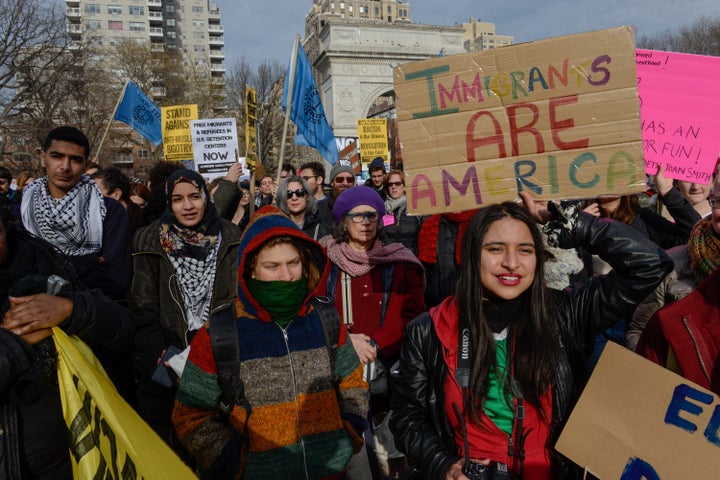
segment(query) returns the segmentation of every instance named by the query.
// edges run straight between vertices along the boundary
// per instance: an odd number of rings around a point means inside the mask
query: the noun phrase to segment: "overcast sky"
[[[473,18],[496,24],[496,34],[514,36],[516,43],[569,34],[626,25],[635,27],[637,36],[655,36],[667,30],[675,33],[681,26],[689,26],[701,16],[720,17],[720,0],[508,0],[484,2],[476,0],[409,0],[411,20],[416,23],[451,25]],[[293,40],[296,34],[304,35],[304,19],[312,4],[312,0],[210,0],[220,6],[225,35],[226,66],[229,70],[243,56],[254,68],[264,60],[276,60],[283,65],[287,64],[291,53]]]

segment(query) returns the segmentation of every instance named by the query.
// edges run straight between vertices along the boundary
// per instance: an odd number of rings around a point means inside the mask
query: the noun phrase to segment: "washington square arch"
[[[393,67],[406,63],[436,57],[442,53],[448,55],[465,52],[463,45],[463,28],[459,26],[435,26],[400,22],[388,23],[355,22],[313,15],[311,11],[306,20],[306,37],[303,42],[305,50],[313,67],[329,123],[332,127],[340,149],[357,137],[357,120],[377,116],[383,116],[391,120],[395,117],[394,104]]]

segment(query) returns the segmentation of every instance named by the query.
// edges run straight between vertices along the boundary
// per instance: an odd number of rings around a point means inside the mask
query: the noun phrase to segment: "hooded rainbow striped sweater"
[[[328,262],[321,246],[307,237],[274,208],[266,207],[258,212],[248,227],[240,243],[239,292],[236,309],[240,346],[240,378],[244,381],[245,395],[252,408],[250,415],[236,404],[226,422],[217,419],[217,404],[222,392],[217,380],[217,370],[207,329],[201,329],[195,336],[179,389],[173,419],[179,438],[202,465],[202,478],[291,479],[322,479],[341,478],[352,454],[362,446],[361,432],[367,415],[367,386],[362,377],[362,367],[349,339],[346,329],[341,325],[334,362],[330,358],[319,316],[309,304],[309,299],[319,292],[312,292],[296,316],[284,330],[251,297],[243,281],[243,273],[247,255],[264,244],[269,238],[281,235],[296,236],[306,241],[323,275],[316,288],[325,284]],[[248,439],[244,439],[242,434],[247,426]]]

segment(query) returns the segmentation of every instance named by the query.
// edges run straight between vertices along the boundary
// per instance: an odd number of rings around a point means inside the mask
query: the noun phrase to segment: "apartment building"
[[[100,47],[113,47],[123,41],[129,40],[149,45],[152,51],[159,52],[178,50],[182,52],[186,67],[191,67],[197,72],[211,75],[213,80],[224,81],[225,74],[223,29],[219,7],[206,0],[65,0],[67,5],[68,31],[74,41],[81,41]]]

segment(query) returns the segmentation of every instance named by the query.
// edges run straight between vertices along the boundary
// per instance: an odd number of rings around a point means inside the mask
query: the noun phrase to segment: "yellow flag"
[[[75,337],[70,337],[56,326],[53,330],[53,336],[58,353],[58,377],[64,417],[70,434],[71,457],[75,479],[115,479],[180,480],[197,478],[192,472],[119,395],[101,365],[88,346]]]

